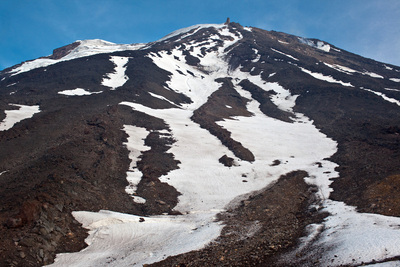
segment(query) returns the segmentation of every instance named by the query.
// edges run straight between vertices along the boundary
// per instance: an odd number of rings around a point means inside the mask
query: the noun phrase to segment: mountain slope
[[[217,25],[197,25],[177,31],[156,42],[138,45],[117,45],[99,40],[78,42],[58,50],[49,58],[30,61],[0,72],[1,114],[0,149],[1,216],[2,224],[1,263],[5,265],[41,265],[51,263],[56,253],[82,250],[85,235],[77,220],[90,230],[86,249],[78,253],[57,255],[55,266],[122,266],[153,263],[172,256],[207,247],[203,250],[168,259],[158,264],[226,265],[291,264],[311,265],[318,261],[321,266],[359,264],[363,262],[390,261],[400,256],[398,226],[400,213],[396,188],[399,178],[400,68],[360,57],[323,42],[229,23]]]

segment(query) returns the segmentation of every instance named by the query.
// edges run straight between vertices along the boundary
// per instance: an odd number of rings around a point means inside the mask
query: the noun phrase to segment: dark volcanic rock
[[[227,156],[228,155],[223,155],[219,160],[219,162],[223,164],[224,166],[228,167],[232,167],[233,165],[234,159]]]
[[[54,50],[52,55],[47,58],[52,59],[56,59],[54,60],[60,59],[69,54],[72,50],[80,45],[80,42],[74,42],[74,43],[58,48]]]

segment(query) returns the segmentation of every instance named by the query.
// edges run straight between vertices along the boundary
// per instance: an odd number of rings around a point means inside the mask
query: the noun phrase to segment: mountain
[[[398,192],[400,185],[400,67],[364,58],[319,40],[303,38],[279,32],[263,30],[228,21],[224,24],[201,24],[176,31],[157,41],[146,44],[119,45],[100,40],[79,41],[55,50],[51,56],[28,61],[0,72],[0,236],[0,266],[6,266],[100,266],[275,266],[351,266],[368,265],[397,266],[400,259],[400,198]]]

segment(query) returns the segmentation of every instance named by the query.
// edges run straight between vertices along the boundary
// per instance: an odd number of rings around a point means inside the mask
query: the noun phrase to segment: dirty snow
[[[124,143],[129,151],[129,158],[131,161],[129,168],[127,172],[127,179],[129,184],[125,190],[128,194],[132,196],[135,202],[144,203],[145,201],[143,198],[136,196],[137,185],[138,185],[142,177],[142,173],[137,167],[137,163],[142,152],[146,151],[150,149],[150,147],[146,146],[144,142],[145,139],[149,133],[145,128],[135,126],[131,125],[124,125],[123,129],[128,136],[128,142]]]
[[[4,131],[9,129],[11,128],[17,123],[25,119],[31,118],[33,115],[40,112],[39,106],[37,105],[32,106],[13,104],[9,104],[13,106],[19,107],[19,109],[17,110],[6,110],[4,111],[6,115],[5,119],[1,122],[0,123],[0,131]]]
[[[129,58],[129,57],[110,56],[110,60],[114,63],[115,67],[114,72],[107,74],[105,78],[103,78],[102,85],[109,87],[111,87],[111,90],[115,90],[115,89],[124,85],[129,78],[125,75],[126,67],[127,62],[128,64]]]
[[[69,90],[59,91],[58,94],[60,94],[70,96],[82,96],[86,95],[97,94],[102,93],[102,91],[98,92],[91,92],[81,88],[75,88],[77,89]]]

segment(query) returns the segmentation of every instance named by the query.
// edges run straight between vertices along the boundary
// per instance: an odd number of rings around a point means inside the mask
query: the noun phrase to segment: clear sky
[[[253,26],[268,30],[280,31],[304,37],[321,39],[348,51],[383,62],[400,66],[400,0],[229,0],[70,0],[0,0],[0,70],[23,61],[51,54],[53,49],[69,44],[77,40],[92,39],[101,39],[116,43],[137,43],[154,41],[175,30],[196,24],[207,23],[224,23],[227,17],[245,26]]]

